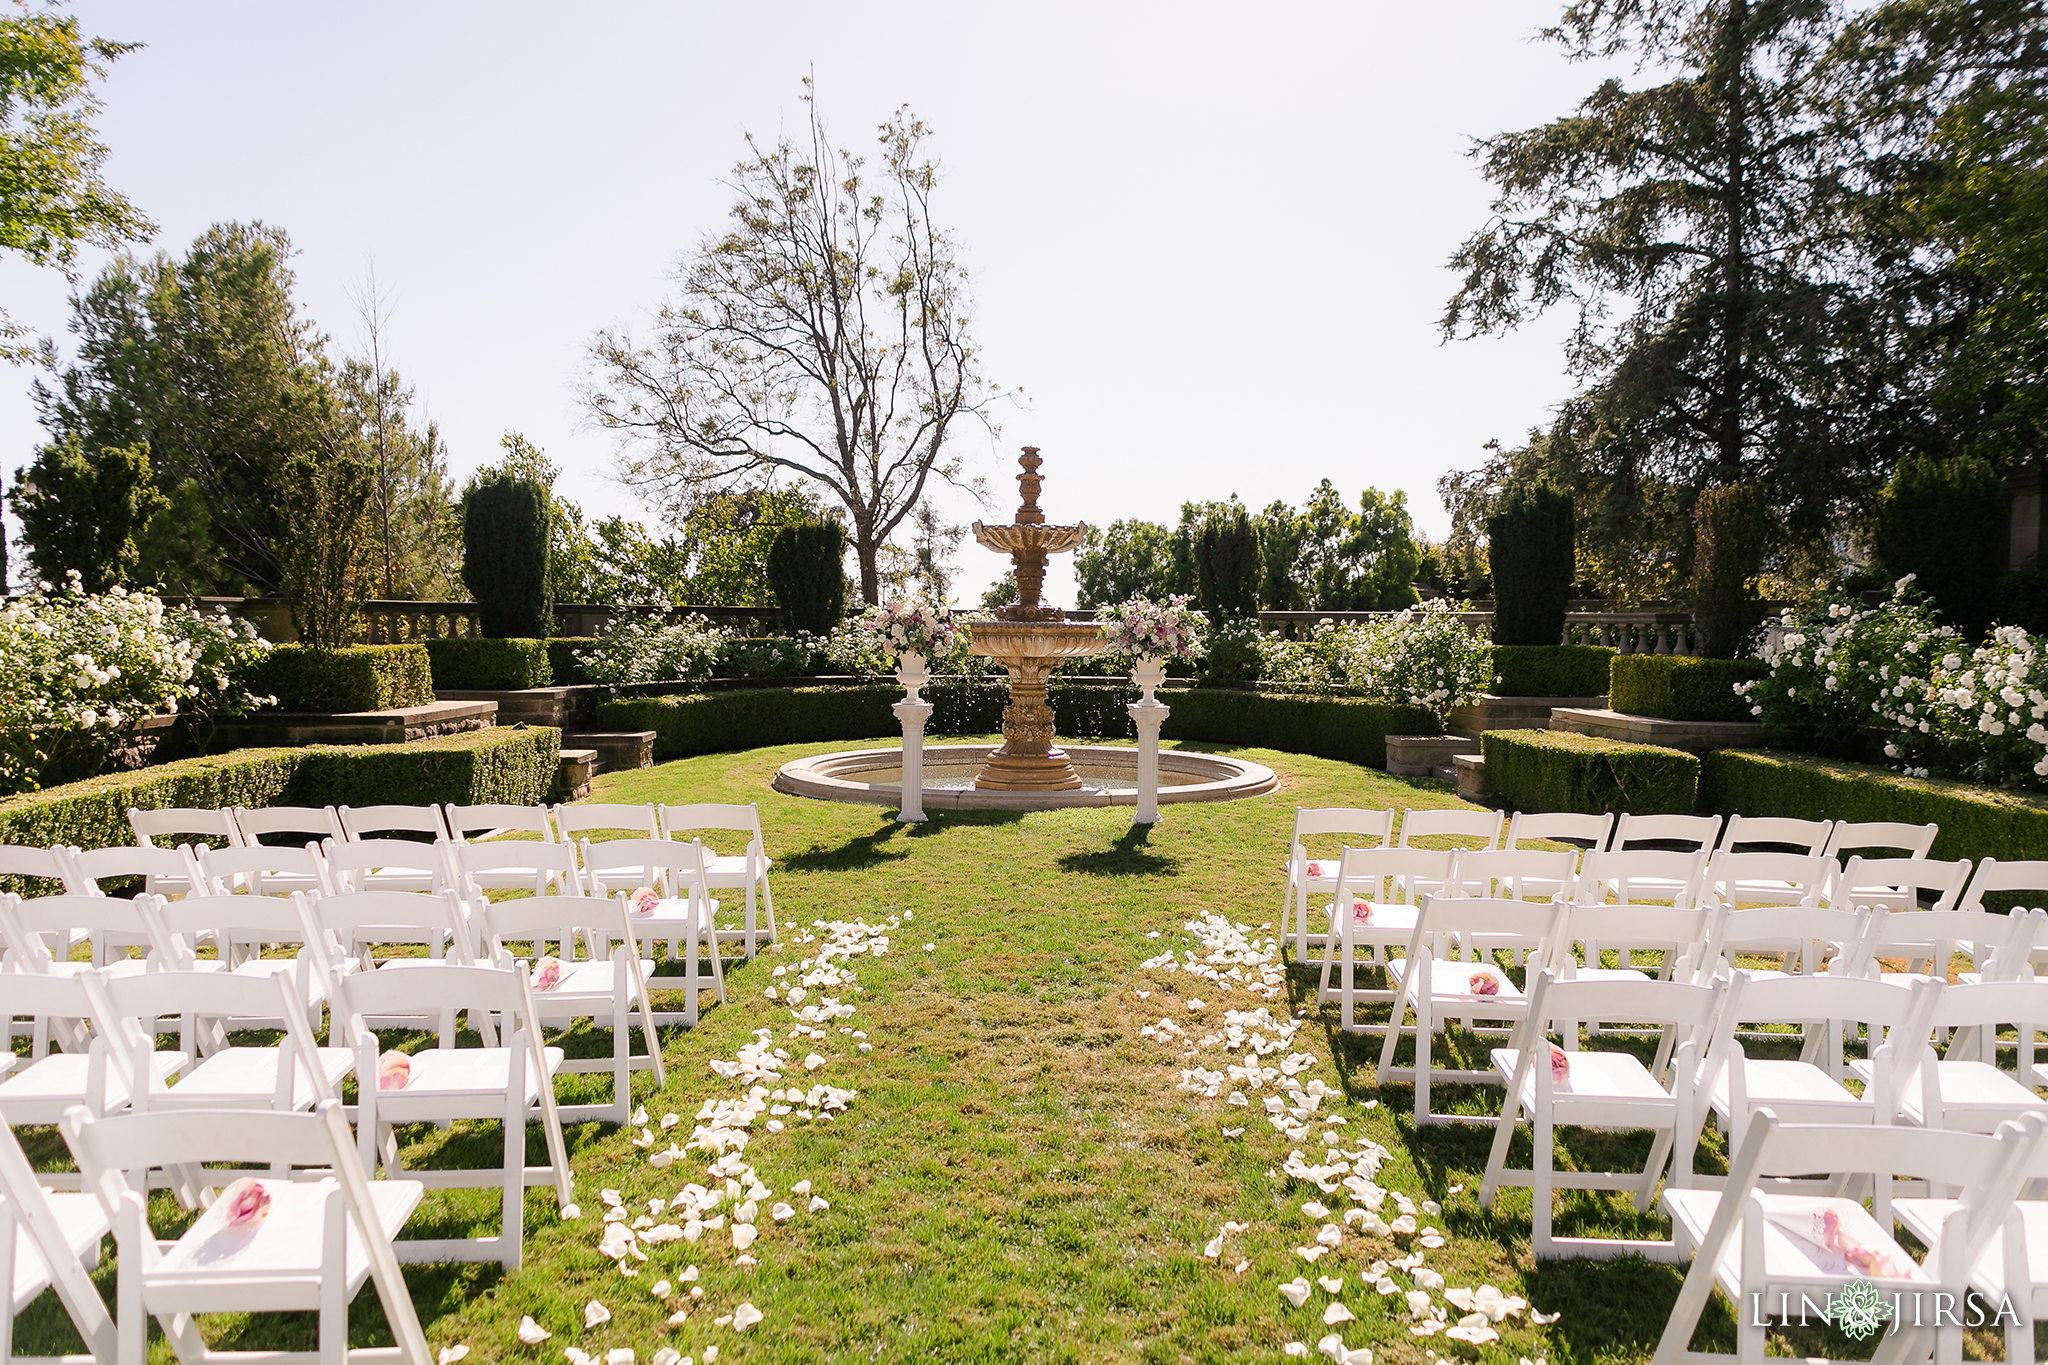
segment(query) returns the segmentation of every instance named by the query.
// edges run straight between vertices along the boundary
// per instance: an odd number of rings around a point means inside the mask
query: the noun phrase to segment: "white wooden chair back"
[[[504,830],[540,834],[542,842],[557,843],[558,837],[546,805],[522,806],[503,804],[460,805],[449,802],[444,808],[444,817],[452,838],[457,843],[467,842],[472,835],[488,835]]]
[[[345,838],[352,841],[365,839],[392,832],[401,832],[426,834],[437,840],[449,838],[449,832],[442,807],[435,805],[381,805],[358,808],[341,805],[336,810]]]
[[[357,959],[366,971],[384,965],[365,950],[377,945],[418,945],[426,948],[429,959],[446,959],[458,965],[475,962],[474,943],[461,906],[452,895],[409,892],[355,892],[302,899],[319,931],[314,941],[327,960],[331,975],[337,975],[345,959]]]
[[[1500,811],[1423,809],[1403,810],[1400,823],[1399,847],[1410,847],[1416,839],[1435,837],[1471,838],[1480,840],[1479,848],[1493,849],[1498,847],[1505,824],[1505,813]]]
[[[1831,858],[1857,852],[1897,853],[1916,858],[1927,858],[1940,829],[1937,823],[1918,825],[1896,822],[1858,822],[1842,820],[1836,822],[1823,852]]]
[[[1718,815],[1635,815],[1619,814],[1609,847],[1610,851],[1628,851],[1633,845],[1641,843],[1675,843],[1692,845],[1690,851],[1713,851],[1716,846],[1722,822]]]
[[[2035,896],[2037,905],[2048,905],[2048,860],[2004,861],[1987,857],[1981,861],[1961,900],[1961,908],[1980,909],[1987,894],[2016,892]]]
[[[1764,852],[1721,852],[1712,855],[1702,881],[1703,893],[1735,908],[1748,904],[1819,906],[1831,881],[1835,864],[1822,856]]]
[[[1543,949],[1540,961],[1562,982],[1605,970],[1643,972],[1650,978],[1685,981],[1713,978],[1715,963],[1709,960],[1719,908],[1567,902],[1559,922],[1559,938]],[[1632,954],[1639,951],[1659,952],[1662,960],[1652,966],[1636,967]],[[1598,954],[1603,947],[1617,952],[1616,968],[1606,969]]]
[[[28,967],[40,957],[50,966],[68,961],[72,947],[82,939],[90,939],[93,965],[102,967],[126,958],[130,947],[150,945],[148,930],[135,901],[128,898],[70,894],[10,900],[0,922],[9,926],[7,938],[11,959],[17,957]]]
[[[1526,843],[1541,841],[1565,842],[1581,846],[1583,851],[1599,850],[1605,847],[1615,821],[1614,813],[1543,812],[1539,813],[1517,812],[1511,816],[1503,845],[1506,849],[1515,849]]]
[[[81,895],[104,895],[100,882],[117,879],[141,878],[145,895],[183,894],[189,891],[191,860],[206,845],[165,848],[120,845],[93,849],[67,849],[59,851],[60,865],[65,867],[67,891]]]
[[[449,846],[448,855],[456,874],[458,885],[473,908],[485,899],[482,893],[491,890],[524,890],[534,895],[582,895],[587,893],[582,871],[571,845],[530,840],[504,840],[479,844],[460,841]]]
[[[1524,898],[1535,896],[1545,899],[1571,894],[1577,873],[1578,855],[1572,852],[1529,849],[1485,849],[1459,852],[1455,880],[1462,894],[1480,897]]]
[[[147,810],[130,807],[125,814],[138,846],[157,847],[158,838],[170,838],[173,844],[205,842],[212,846],[224,846],[240,842],[240,834],[229,810],[200,808],[162,808]]]
[[[12,1337],[15,1316],[46,1289],[54,1289],[93,1361],[113,1364],[116,1348],[116,1328],[87,1270],[87,1261],[97,1261],[101,1242],[111,1230],[111,1221],[96,1195],[84,1192],[60,1194],[45,1190],[9,1126],[0,1123],[0,1290],[9,1296],[0,1305],[0,1361],[15,1361]]]
[[[371,891],[401,891],[441,893],[451,890],[454,880],[447,853],[452,846],[444,838],[432,844],[400,839],[362,838],[346,842],[328,841],[322,845],[321,854],[332,891],[336,894]]]
[[[1810,906],[1782,906],[1750,909],[1724,908],[1718,925],[1718,944],[1721,958],[1731,969],[1746,965],[1735,961],[1738,955],[1779,957],[1784,970],[1816,975],[1828,970],[1841,976],[1861,972],[1856,953],[1866,934],[1870,916],[1886,912]]]
[[[619,803],[556,804],[551,812],[560,836],[564,842],[576,842],[575,836],[600,831],[620,831],[632,837],[661,838],[655,804],[634,805]]]
[[[699,803],[672,806],[664,803],[656,807],[658,831],[661,836],[672,840],[685,839],[692,832],[709,830],[738,832],[747,835],[749,844],[761,844],[764,838],[757,804]]]
[[[644,886],[655,888],[665,896],[688,896],[691,886],[702,887],[705,856],[701,844],[656,838],[642,839],[635,838],[594,842],[588,839],[579,840],[580,861],[590,894],[602,894]]]
[[[1935,860],[1913,857],[1867,859],[1854,854],[1836,877],[1827,897],[1829,903],[1850,907],[1883,905],[1895,911],[1917,911],[1926,892],[1935,894],[1930,909],[1945,911],[1958,909],[1971,873],[1971,860]]]
[[[1808,820],[1778,817],[1747,817],[1733,813],[1728,819],[1719,841],[1717,852],[1790,852],[1813,856],[1822,856],[1832,835],[1834,822],[1829,820]]]
[[[59,849],[28,846],[0,845],[0,875],[41,879],[53,883],[62,884],[64,878]]]
[[[219,895],[232,894],[241,886],[256,895],[287,895],[297,892],[333,894],[324,861],[317,843],[301,847],[248,844],[196,853],[195,861],[203,894]]]
[[[1700,887],[1710,855],[1706,851],[1684,852],[1639,849],[1622,851],[1590,851],[1583,856],[1574,892],[1579,900],[1601,901],[1611,897],[1619,904],[1664,904],[1695,905],[1700,903]]]

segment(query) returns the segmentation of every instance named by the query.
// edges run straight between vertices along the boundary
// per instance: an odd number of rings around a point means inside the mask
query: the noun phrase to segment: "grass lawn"
[[[1489,1216],[1475,1204],[1491,1131],[1479,1128],[1411,1128],[1407,1087],[1375,1088],[1376,1042],[1337,1034],[1334,1011],[1315,1012],[1313,975],[1292,969],[1272,1001],[1140,962],[1195,946],[1187,921],[1217,911],[1267,939],[1279,929],[1282,857],[1294,806],[1458,806],[1445,785],[1297,755],[1243,750],[1283,776],[1281,792],[1231,804],[1166,806],[1160,826],[1133,833],[1127,809],[941,814],[919,827],[898,827],[881,808],[786,799],[766,785],[782,761],[835,746],[803,745],[697,758],[600,778],[592,801],[760,801],[784,942],[729,972],[730,1003],[665,1036],[668,1086],[640,1074],[635,1091],[654,1118],[678,1112],[682,1139],[706,1100],[740,1097],[747,1087],[711,1071],[765,1027],[796,1062],[815,1050],[826,1064],[769,1086],[823,1083],[859,1091],[845,1113],[769,1133],[758,1120],[744,1155],[779,1200],[806,1179],[831,1207],[764,1228],[742,1267],[725,1230],[656,1247],[631,1279],[598,1251],[602,1187],[637,1205],[705,1178],[702,1152],[655,1170],[623,1129],[589,1123],[569,1129],[582,1219],[559,1221],[549,1192],[530,1191],[525,1266],[511,1275],[475,1266],[407,1270],[432,1345],[469,1345],[469,1360],[560,1361],[565,1345],[593,1354],[628,1346],[648,1365],[659,1346],[718,1361],[1228,1361],[1279,1359],[1286,1343],[1319,1341],[1330,1295],[1318,1288],[1296,1309],[1276,1289],[1299,1275],[1343,1277],[1347,1345],[1373,1347],[1380,1362],[1423,1362],[1431,1354],[1484,1360],[1635,1361],[1650,1355],[1681,1280],[1677,1269],[1638,1262],[1532,1264],[1527,1255],[1528,1192],[1507,1191]],[[1280,1173],[1291,1149],[1320,1160],[1324,1131],[1390,1150],[1377,1183],[1416,1202],[1437,1200],[1448,1245],[1424,1255],[1451,1287],[1489,1283],[1562,1317],[1543,1328],[1511,1316],[1484,1348],[1408,1334],[1405,1302],[1361,1283],[1361,1271],[1415,1248],[1352,1230],[1313,1268],[1296,1254],[1324,1221],[1301,1212],[1318,1190]],[[1183,1066],[1221,1069],[1233,1057],[1139,1034],[1169,1016],[1197,1040],[1231,1010],[1264,1008],[1282,1019],[1310,1010],[1288,1049],[1316,1059],[1297,1079],[1336,1087],[1304,1141],[1292,1142],[1264,1121],[1261,1089],[1245,1109],[1176,1088]],[[763,993],[817,950],[796,940],[816,920],[886,921],[901,916],[886,957],[854,957],[856,1015],[824,1025],[826,1039],[793,1038],[790,1006]],[[1636,1220],[1618,1195],[1562,1195],[1558,1233],[1664,1232],[1658,1219]],[[431,1193],[412,1235],[494,1229],[495,1193]],[[494,1125],[410,1133],[409,1163],[495,1160]],[[222,1347],[311,1346],[310,1319],[218,1320],[208,1330]],[[22,1321],[18,1351],[79,1349],[48,1295]],[[1574,1140],[1567,1161],[1640,1160],[1647,1138]],[[388,1340],[373,1293],[355,1307],[357,1344]],[[1444,1088],[1439,1106],[1492,1113],[1499,1092]],[[1730,1350],[1733,1321],[1717,1303],[1696,1348]],[[745,1301],[766,1316],[744,1335],[715,1321]],[[523,1313],[555,1334],[536,1348],[513,1340]],[[47,1166],[64,1164],[49,1135],[29,1133],[31,1154]],[[585,1331],[583,1305],[594,1297],[611,1310],[608,1324]],[[1202,1253],[1226,1222],[1244,1223],[1213,1260]],[[702,1298],[681,1298],[679,1274],[694,1264]],[[610,1077],[577,1077],[578,1093],[601,1099]],[[609,1050],[601,1034],[567,1040],[587,1056]],[[1845,1350],[1817,1334],[1773,1346]]]

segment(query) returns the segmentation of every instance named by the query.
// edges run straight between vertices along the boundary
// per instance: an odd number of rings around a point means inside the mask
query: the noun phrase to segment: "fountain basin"
[[[1059,790],[1001,790],[975,786],[976,775],[997,746],[983,744],[928,746],[923,750],[925,773],[923,804],[927,810],[964,809],[1026,810],[1137,804],[1137,749],[1117,746],[1071,746],[1064,752],[1083,782],[1078,788]],[[819,754],[782,765],[771,785],[781,793],[820,799],[896,807],[902,801],[900,747]],[[1161,750],[1159,803],[1233,800],[1270,793],[1280,785],[1276,773],[1262,765],[1219,755],[1177,750]]]

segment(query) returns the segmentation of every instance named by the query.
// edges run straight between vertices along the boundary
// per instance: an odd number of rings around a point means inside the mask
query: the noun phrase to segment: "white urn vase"
[[[929,683],[931,677],[926,656],[917,652],[905,652],[898,655],[896,678],[906,691],[906,701],[922,703],[921,688]]]
[[[1143,701],[1152,703],[1156,700],[1154,693],[1165,681],[1165,665],[1162,659],[1148,656],[1138,658],[1133,669],[1133,681],[1141,691]]]

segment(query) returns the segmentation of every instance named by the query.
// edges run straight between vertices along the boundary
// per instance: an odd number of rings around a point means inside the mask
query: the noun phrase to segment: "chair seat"
[[[88,1268],[97,1261],[102,1240],[110,1230],[110,1222],[96,1194],[45,1191],[43,1195],[69,1248]],[[51,1284],[49,1269],[27,1229],[17,1224],[15,1231],[14,1264],[10,1312],[19,1313]]]
[[[1434,1002],[1450,1005],[1501,1003],[1511,1002],[1518,1011],[1523,1003],[1523,992],[1504,972],[1490,964],[1448,961],[1431,957],[1430,995]],[[1469,985],[1472,976],[1481,969],[1489,972],[1499,983],[1500,990],[1494,995],[1474,994]],[[1406,978],[1408,958],[1391,959],[1385,966],[1397,986]]]
[[[607,960],[582,960],[568,966],[554,988],[533,991],[535,1007],[544,1019],[560,1018],[565,1011],[586,1018],[593,1007],[601,1005],[608,1008],[615,995],[614,963]],[[642,977],[652,977],[657,965],[650,960],[641,959]]]
[[[638,938],[665,939],[688,932],[693,918],[689,898],[662,899],[653,911],[645,914],[629,912],[627,917]],[[696,927],[700,934],[712,929],[709,917],[718,911],[718,902],[714,900],[707,903],[704,916],[698,919]]]
[[[392,1123],[447,1116],[448,1101],[481,1100],[485,1106],[477,1111],[482,1116],[502,1115],[506,1088],[505,1081],[510,1055],[506,1048],[428,1048],[410,1056],[410,1080],[403,1089],[379,1090],[377,1101],[380,1117]],[[528,1065],[525,1076],[525,1101],[530,1106],[538,1101],[541,1080]],[[565,1054],[560,1047],[544,1048],[549,1078],[560,1069]]]
[[[276,1047],[231,1046],[209,1055],[170,1089],[151,1096],[151,1105],[164,1107],[270,1108],[276,1091],[279,1065],[285,1051]],[[318,1047],[318,1059],[331,1091],[337,1092],[353,1066],[353,1056],[347,1048]],[[311,1110],[320,1093],[301,1067],[295,1071],[291,1103],[294,1110]]]
[[[1570,1099],[1618,1100],[1675,1106],[1675,1099],[1656,1080],[1638,1058],[1623,1052],[1578,1051],[1569,1053],[1569,1077],[1556,1082],[1552,1092],[1560,1104]],[[1491,1049],[1491,1062],[1504,1081],[1511,1080],[1520,1058],[1519,1049]],[[1532,1111],[1536,1101],[1536,1077],[1533,1071],[1525,1081],[1520,1102]]]
[[[1404,944],[1418,922],[1419,908],[1413,905],[1366,902],[1354,902],[1352,926],[1354,940],[1375,931],[1400,935],[1398,941]],[[1336,905],[1334,901],[1326,908],[1333,926],[1336,918]]]
[[[1656,973],[1650,970],[1638,968],[1574,967],[1569,979],[1577,981],[1619,981],[1638,982],[1656,980]]]
[[[1783,1195],[1759,1195],[1768,1215],[1762,1227],[1766,1277],[1772,1284],[1837,1284],[1851,1273],[1843,1254],[1788,1230],[1786,1225],[1809,1221],[1824,1210],[1832,1210],[1855,1241],[1887,1252],[1896,1264],[1908,1267],[1908,1280],[1930,1283],[1929,1277],[1875,1221],[1861,1205],[1845,1199]],[[1696,1247],[1703,1243],[1720,1201],[1720,1191],[1665,1188],[1661,1202],[1684,1235],[1681,1241]],[[1722,1291],[1732,1301],[1741,1301],[1741,1235],[1730,1237],[1715,1273]]]
[[[1941,1127],[1953,1129],[1960,1120],[1967,1131],[1992,1132],[2001,1121],[2032,1111],[2048,1112],[2048,1103],[2017,1081],[2011,1074],[1985,1062],[1957,1059],[1936,1062],[1936,1081],[1943,1111]],[[1901,1111],[1909,1123],[1926,1126],[1923,1090],[1917,1079],[1906,1084],[1899,1098]],[[1867,1058],[1850,1059],[1851,1071],[1867,1083],[1874,1071]]]
[[[85,1102],[90,1059],[87,1053],[52,1053],[0,1079],[0,1112],[10,1124],[55,1123],[68,1106]],[[160,1088],[186,1065],[190,1058],[180,1051],[160,1051],[151,1054],[152,1089]],[[126,1107],[130,1099],[129,1089],[110,1066],[106,1073],[106,1107],[110,1111]]]
[[[1801,1121],[1784,1112],[1785,1106],[1814,1106],[1846,1110],[1850,1113],[1828,1115],[1827,1122],[1856,1121],[1856,1112],[1868,1117],[1869,1106],[1819,1067],[1794,1059],[1749,1060],[1744,1064],[1748,1099],[1751,1107],[1776,1107],[1787,1121]],[[1725,1070],[1717,1077],[1710,1101],[1713,1111],[1724,1118],[1729,1116],[1729,1077]]]
[[[158,1266],[143,1276],[143,1303],[150,1312],[234,1311],[241,1308],[265,1311],[317,1307],[322,1256],[323,1209],[332,1180],[301,1182],[266,1179],[263,1183],[272,1200],[268,1216],[251,1227],[228,1228],[220,1204],[207,1212],[167,1251]],[[423,1197],[423,1184],[410,1180],[381,1180],[368,1183],[370,1202],[388,1239],[403,1227]],[[347,1228],[344,1259],[347,1294],[352,1297],[370,1271],[369,1258],[358,1230]],[[293,1275],[304,1276],[298,1296],[278,1280]]]
[[[705,873],[707,884],[712,886],[733,887],[744,887],[753,877],[748,868],[748,860],[744,855],[711,856],[705,860]],[[773,859],[763,856],[756,865],[757,870],[764,873],[773,865]]]
[[[1960,1206],[1959,1199],[1903,1198],[1891,1201],[1894,1218],[1924,1244],[1933,1245],[1946,1218]],[[1994,1303],[2006,1294],[2004,1255],[2004,1227],[1993,1233],[1972,1271],[1972,1285]],[[2048,1266],[2048,1203],[2037,1201],[2017,1201],[2012,1207],[2020,1213],[2028,1266]],[[2029,1288],[2037,1305],[2048,1285]]]

